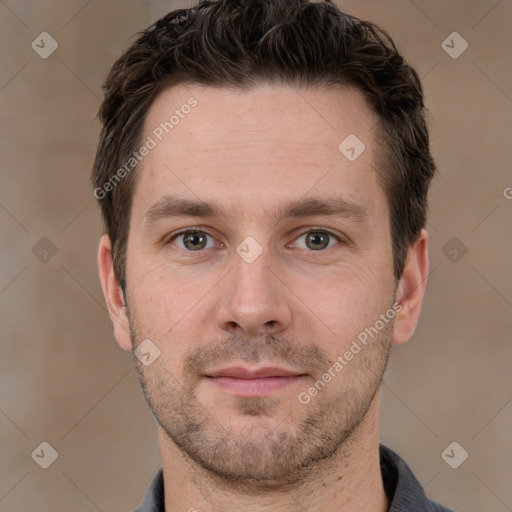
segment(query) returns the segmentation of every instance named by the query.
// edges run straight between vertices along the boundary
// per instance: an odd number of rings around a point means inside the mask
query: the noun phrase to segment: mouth
[[[267,396],[291,385],[302,381],[308,375],[296,371],[280,367],[264,367],[257,369],[251,369],[238,366],[234,366],[210,372],[204,376],[213,384],[225,391],[229,392],[238,397],[248,397]]]

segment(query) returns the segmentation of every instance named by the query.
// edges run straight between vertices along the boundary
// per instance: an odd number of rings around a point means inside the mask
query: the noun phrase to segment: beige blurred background
[[[190,2],[127,0],[4,0],[0,2],[1,48],[0,89],[1,179],[0,202],[1,265],[0,274],[1,353],[0,364],[0,512],[34,511],[41,512],[122,512],[138,506],[147,485],[160,464],[154,424],[138,386],[130,355],[116,346],[97,277],[96,252],[101,229],[99,213],[88,182],[99,126],[95,117],[101,98],[100,87],[113,61],[133,39],[133,35],[161,15]],[[413,340],[394,351],[383,389],[382,441],[406,459],[430,497],[462,512],[503,512],[512,510],[512,343],[512,178],[510,157],[512,122],[512,0],[338,1],[347,12],[377,22],[390,32],[399,48],[422,75],[430,117],[432,147],[440,172],[431,192],[430,237],[431,274],[422,318]],[[44,31],[58,42],[58,49],[45,60],[30,45]],[[470,456],[455,470],[440,455],[455,440]],[[31,455],[45,441],[56,450],[59,458],[46,470]],[[469,44],[465,52],[453,59],[464,43],[457,33]]]

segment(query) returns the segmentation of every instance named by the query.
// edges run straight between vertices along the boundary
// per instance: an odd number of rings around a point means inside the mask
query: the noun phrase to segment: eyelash
[[[214,238],[211,234],[204,230],[196,228],[187,228],[172,235],[165,243],[165,245],[169,245],[176,239],[181,236],[191,233],[197,233],[204,234],[214,239]],[[310,228],[297,236],[294,241],[301,237],[310,233],[327,233],[331,237],[335,239],[339,242],[345,241],[338,235],[328,229],[324,228]],[[196,251],[193,251],[177,247],[178,250],[188,253],[193,253],[195,252],[200,253],[205,251],[207,249],[200,249]],[[335,247],[328,247],[328,248],[316,251],[310,250],[307,252],[314,253],[321,253],[326,251]]]

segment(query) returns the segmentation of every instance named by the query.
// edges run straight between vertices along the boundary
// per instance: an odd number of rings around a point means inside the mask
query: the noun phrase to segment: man
[[[408,341],[418,321],[428,273],[428,237],[425,229],[428,187],[435,171],[425,124],[422,89],[417,76],[398,53],[389,36],[374,25],[343,14],[332,3],[310,3],[304,0],[217,0],[169,13],[144,32],[114,65],[105,84],[105,98],[99,114],[103,125],[92,178],[106,227],[98,252],[99,272],[116,339],[122,348],[134,352],[138,375],[148,403],[157,420],[162,466],[148,490],[138,512],[387,511],[448,511],[429,500],[401,457],[379,443],[379,390],[391,347]]]

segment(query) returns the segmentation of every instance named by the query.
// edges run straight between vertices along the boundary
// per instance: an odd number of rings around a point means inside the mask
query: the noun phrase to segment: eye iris
[[[323,249],[328,246],[329,242],[329,235],[326,233],[316,232],[312,232],[307,234],[306,239],[306,243],[311,249],[315,250],[319,250]]]
[[[207,242],[206,237],[203,233],[197,232],[187,233],[183,236],[184,244],[188,249],[195,250],[201,249],[205,247]]]

